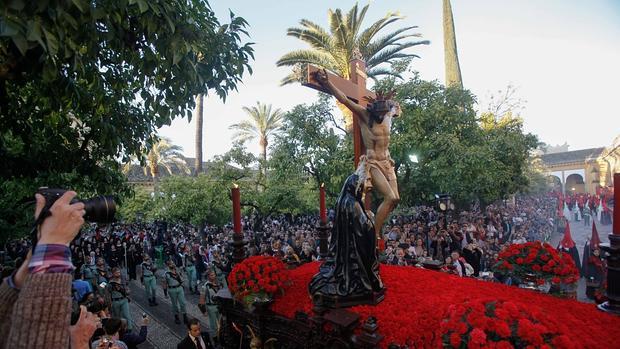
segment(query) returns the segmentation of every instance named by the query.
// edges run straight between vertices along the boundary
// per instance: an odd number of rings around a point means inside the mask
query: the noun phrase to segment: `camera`
[[[85,200],[73,199],[71,203],[83,202],[85,207],[84,208],[85,212],[84,219],[87,221],[97,223],[111,223],[114,219],[116,209],[116,205],[113,196],[98,196]],[[63,189],[54,189],[46,187],[42,187],[38,189],[37,193],[45,197],[46,202],[42,212],[49,212],[49,210],[56,200],[62,196],[67,191]]]

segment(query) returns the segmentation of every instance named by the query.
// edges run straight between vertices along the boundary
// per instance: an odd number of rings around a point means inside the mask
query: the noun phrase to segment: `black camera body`
[[[112,196],[98,196],[85,200],[73,199],[71,203],[83,202],[85,212],[84,219],[87,221],[97,223],[111,223],[114,219],[116,208],[116,204]],[[45,187],[42,187],[38,189],[37,193],[45,197],[45,206],[40,214],[49,215],[49,210],[56,200],[62,196],[67,191],[63,189],[57,189]]]

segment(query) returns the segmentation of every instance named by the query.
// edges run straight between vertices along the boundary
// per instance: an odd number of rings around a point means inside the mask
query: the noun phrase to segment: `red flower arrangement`
[[[273,299],[277,293],[283,294],[285,286],[290,285],[290,279],[289,272],[283,262],[273,257],[267,256],[254,256],[244,260],[233,268],[228,277],[228,283],[229,289],[236,299],[242,301],[248,306],[258,299]]]
[[[518,307],[526,310],[555,332],[565,335],[570,334],[571,340],[577,348],[609,348],[617,346],[616,338],[620,337],[620,323],[615,316],[600,312],[594,305],[546,295],[501,284],[475,280],[418,268],[384,265],[380,265],[381,276],[387,290],[385,299],[376,306],[357,306],[346,309],[359,314],[361,324],[370,316],[376,317],[379,333],[385,337],[379,344],[379,348],[387,348],[389,344],[407,345],[412,348],[441,348],[443,344],[440,325],[447,316],[451,305],[480,299],[502,301],[502,302],[519,300]],[[296,312],[302,311],[311,316],[313,307],[307,286],[314,274],[318,272],[319,262],[305,264],[291,271],[291,278],[294,286],[288,288],[283,296],[277,298],[271,307],[272,311],[288,318],[294,318]],[[552,315],[552,322],[546,322],[547,318],[537,316],[539,312]]]
[[[477,300],[463,304],[449,306],[448,317],[441,322],[441,333],[443,345],[452,348],[466,349],[481,348],[499,348],[503,349],[516,348],[564,348],[568,349],[576,347],[568,336],[559,333],[553,321],[539,312],[532,312],[526,308],[509,301],[491,301]]]
[[[571,285],[576,284],[579,279],[579,272],[575,265],[574,261],[569,254],[560,252],[555,249],[549,244],[537,241],[520,244],[513,244],[508,247],[499,254],[497,263],[494,265],[493,270],[504,274],[515,276],[521,279],[526,279],[533,275],[536,279],[536,283],[540,285],[546,282],[550,282],[554,284],[560,284]]]

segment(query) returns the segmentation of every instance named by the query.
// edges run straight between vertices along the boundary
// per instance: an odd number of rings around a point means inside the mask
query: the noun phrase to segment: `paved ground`
[[[580,256],[581,261],[583,257],[583,250],[586,242],[590,239],[592,231],[591,222],[589,226],[585,226],[583,221],[579,222],[570,221],[570,225],[571,235],[576,244],[576,246]],[[611,234],[612,225],[601,225],[600,222],[596,221],[596,226],[602,243],[609,243],[608,235]],[[590,300],[585,296],[585,278],[580,278],[578,286],[578,291],[577,296],[579,301],[594,303]],[[552,246],[556,247],[563,238],[564,232],[553,235],[550,242]]]
[[[147,342],[137,346],[142,349],[149,349],[153,348],[162,349],[174,349],[176,346],[187,333],[187,329],[183,323],[179,325],[174,323],[174,312],[169,298],[165,297],[159,283],[157,287],[157,298],[158,306],[149,306],[147,298],[145,294],[144,288],[139,281],[130,281],[131,300],[130,307],[130,313],[134,323],[134,328],[138,329],[138,327],[142,321],[142,316],[145,312],[150,319],[148,329]],[[185,287],[186,307],[188,317],[194,317],[200,320],[202,324],[202,331],[206,330],[206,319],[200,312],[197,306],[199,296],[190,294]]]

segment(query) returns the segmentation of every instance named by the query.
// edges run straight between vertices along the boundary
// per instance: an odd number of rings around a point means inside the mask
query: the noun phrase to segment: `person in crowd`
[[[121,329],[121,325],[122,321],[118,318],[109,318],[103,324],[103,329],[105,334],[100,338],[94,341],[91,346],[91,349],[95,349],[115,347],[119,349],[128,349],[127,345],[119,339],[119,333]]]
[[[467,247],[462,251],[463,257],[468,264],[472,266],[473,270],[473,276],[478,277],[480,272],[482,256],[482,250],[478,248],[478,246],[475,242],[467,245]]]
[[[188,333],[186,337],[177,345],[177,349],[210,349],[214,347],[210,343],[207,332],[201,332],[201,326],[199,321],[194,318],[188,319],[187,325]]]
[[[129,290],[121,278],[121,271],[119,267],[114,267],[112,270],[112,276],[107,286],[107,294],[109,298],[108,302],[111,304],[111,311],[112,317],[122,319],[130,320],[129,307]],[[131,330],[131,322],[127,325]]]
[[[141,264],[141,281],[145,288],[145,292],[150,306],[157,306],[158,304],[156,298],[156,276],[155,274],[157,269],[152,263],[150,256],[146,253],[143,257],[143,261]]]
[[[174,312],[174,320],[176,324],[181,324],[179,316],[182,315],[184,323],[187,323],[186,306],[185,294],[184,293],[182,276],[178,272],[173,260],[168,260],[168,269],[165,273],[163,285],[165,295],[170,297]]]
[[[140,329],[138,333],[133,333],[133,331],[128,328],[128,324],[126,319],[121,319],[121,328],[119,332],[119,339],[126,344],[128,349],[137,349],[138,345],[145,342],[147,338],[148,330],[148,326],[150,322],[149,317],[145,314],[143,314]]]
[[[88,341],[96,327],[98,322],[95,316],[87,311],[85,307],[80,307],[80,316],[72,327],[68,321],[58,321],[58,319],[69,319],[72,311],[71,284],[73,269],[70,245],[84,223],[84,204],[80,202],[70,203],[77,194],[73,191],[67,191],[50,207],[50,215],[37,227],[39,238],[33,250],[29,252],[21,266],[10,276],[3,280],[0,286],[0,348],[16,349],[27,348],[88,348]],[[45,197],[36,193],[35,219],[40,214],[45,205]],[[53,332],[58,335],[46,335]]]
[[[207,330],[211,344],[215,347],[216,340],[220,319],[219,311],[215,302],[215,297],[217,293],[221,288],[221,286],[217,280],[216,273],[212,270],[207,271],[207,279],[201,287],[199,301],[198,305],[203,315],[207,316],[208,320],[208,330]]]
[[[287,246],[286,248],[286,252],[282,260],[284,263],[292,266],[296,266],[300,264],[301,262],[300,258],[299,257],[295,252],[293,247],[291,246]]]
[[[189,290],[192,294],[199,294],[197,287],[196,260],[191,250],[190,245],[186,245],[184,249],[183,259],[183,263],[185,270],[187,278]]]

